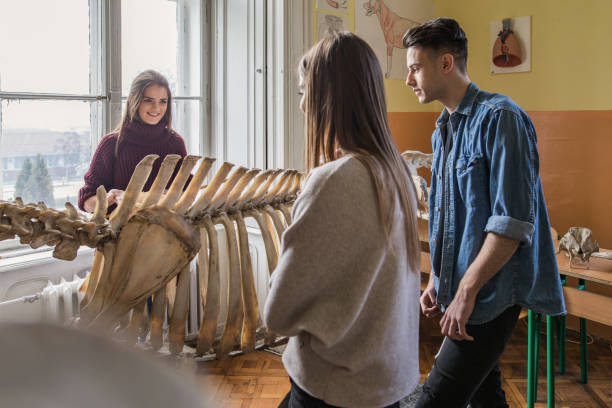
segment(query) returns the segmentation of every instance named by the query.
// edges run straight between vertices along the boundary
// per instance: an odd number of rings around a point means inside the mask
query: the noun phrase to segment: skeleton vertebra
[[[260,322],[244,217],[253,217],[262,230],[270,274],[276,265],[281,234],[290,222],[290,209],[300,188],[301,174],[293,170],[272,171],[248,170],[240,166],[230,173],[233,165],[224,162],[200,195],[195,198],[215,159],[204,158],[185,191],[185,183],[200,157],[186,156],[168,192],[162,194],[180,157],[173,155],[166,156],[150,190],[146,193],[141,193],[157,156],[151,154],[138,163],[120,204],[109,220],[104,219],[107,209],[105,187],[98,188],[96,209],[91,219],[82,215],[68,202],[64,211],[49,209],[42,203],[25,205],[19,198],[12,202],[0,202],[0,240],[19,237],[22,243],[37,247],[44,245],[55,246],[54,257],[67,260],[75,259],[79,246],[84,245],[97,249],[89,278],[83,288],[85,295],[81,303],[80,325],[110,331],[133,310],[128,327],[128,341],[135,342],[142,327],[150,324],[150,340],[153,348],[159,349],[163,343],[162,327],[167,310],[169,350],[176,354],[182,352],[188,307],[190,262],[197,254],[203,315],[198,336],[197,355],[209,353],[213,347],[217,357],[222,358],[233,350],[252,351],[255,346],[256,331]],[[217,223],[222,225],[226,235],[229,258],[228,293],[225,297],[220,292],[219,250],[217,242]],[[227,301],[227,316],[220,342],[214,343],[221,303],[224,297]],[[153,305],[149,314],[144,302],[153,295]],[[276,337],[267,331],[266,339],[269,343]]]

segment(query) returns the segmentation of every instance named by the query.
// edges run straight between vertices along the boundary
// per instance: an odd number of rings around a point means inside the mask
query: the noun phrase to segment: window
[[[169,79],[173,96],[173,127],[185,138],[188,153],[215,157],[217,166],[225,160],[248,167],[269,168],[287,167],[302,168],[303,146],[302,115],[298,107],[296,63],[310,44],[309,3],[278,0],[1,0],[0,5],[0,200],[11,200],[21,194],[27,201],[50,200],[43,193],[52,195],[55,207],[62,207],[66,200],[74,203],[98,141],[119,123],[132,79],[142,70],[151,68],[160,71]],[[26,196],[19,176],[34,171],[47,173],[46,182],[35,189],[36,194]],[[0,257],[10,256],[9,249],[30,250],[14,241],[0,241]]]
[[[173,127],[184,137],[189,154],[202,154],[205,130],[202,125],[205,100],[202,75],[203,13],[201,0],[2,0],[0,4],[0,200],[12,200],[20,195],[26,202],[44,201],[47,205],[62,208],[67,200],[76,205],[78,192],[98,142],[120,122],[122,104],[127,98],[132,79],[144,69],[156,69],[168,78],[173,95]],[[2,257],[10,256],[9,250],[15,250],[14,254],[21,254],[25,249],[14,240],[0,242]]]
[[[258,0],[218,0],[211,2],[211,29],[214,34],[211,44],[211,108],[211,145],[209,150],[219,160],[225,160],[248,167],[269,168],[288,167],[303,168],[303,116],[298,106],[296,66],[301,56],[310,44],[310,1]]]
[[[202,118],[204,95],[202,84],[202,61],[204,57],[202,50],[202,2],[198,0],[122,0],[121,5],[121,53],[122,103],[127,99],[131,82],[137,74],[147,69],[154,69],[163,74],[169,81],[173,98],[173,128],[184,138],[189,154],[202,154]]]
[[[100,116],[103,112],[102,85],[98,77],[100,58],[94,55],[94,47],[90,40],[100,36],[96,31],[91,32],[91,16],[88,1],[70,0],[55,2],[29,0],[25,1],[4,1],[0,3],[0,189],[0,199],[11,200],[18,196],[27,201],[45,201],[52,206],[62,206],[65,201],[74,201],[90,159],[92,146],[99,134]]]

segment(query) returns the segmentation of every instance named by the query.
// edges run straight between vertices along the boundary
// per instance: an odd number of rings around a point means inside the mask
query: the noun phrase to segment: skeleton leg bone
[[[185,334],[185,327],[189,306],[189,295],[190,273],[190,264],[188,263],[181,271],[178,276],[178,281],[175,302],[172,315],[170,319],[169,332],[169,349],[171,353],[176,355],[182,352]]]
[[[92,297],[101,275],[103,267],[104,261],[103,251],[97,250],[94,257],[94,260],[91,271],[88,277],[84,282],[80,290],[83,290],[85,287],[85,294],[81,302],[81,309],[85,307],[88,304]]]
[[[289,226],[291,223],[291,211],[285,203],[280,203],[282,204],[278,204],[276,208],[283,214],[285,221],[286,226]]]
[[[103,255],[104,261],[102,264],[102,268],[98,283],[93,289],[93,294],[88,303],[82,306],[80,315],[82,324],[87,325],[101,311],[106,294],[109,291],[108,286],[110,286],[111,282],[109,278],[113,260],[116,252],[117,244],[113,242],[110,242],[105,245],[103,249]]]
[[[282,235],[284,231],[285,227],[283,224],[281,219],[277,211],[269,205],[266,205],[263,210],[270,218],[274,225],[277,235],[278,239],[277,243],[278,243],[277,247],[280,254],[280,246]]]
[[[215,351],[218,359],[224,359],[227,355],[239,341],[243,318],[243,311],[241,295],[241,276],[239,255],[235,229],[233,223],[225,213],[221,213],[218,218],[217,222],[223,224],[226,234],[229,257],[229,278],[227,297],[227,316],[223,332],[220,343]]]
[[[200,296],[200,306],[199,308],[202,318],[200,322],[200,327],[202,327],[208,289],[209,269],[209,257],[208,250],[209,252],[208,234],[205,228],[200,228],[200,241],[202,246],[197,258],[198,272],[198,280]]]
[[[247,229],[242,214],[238,213],[231,218],[236,222],[238,233],[240,254],[242,290],[242,295],[244,314],[241,342],[241,348],[243,352],[249,352],[255,350],[255,338],[259,315],[257,299],[254,282],[252,263],[249,248]]]
[[[260,212],[256,210],[250,210],[243,215],[253,217],[256,221],[262,234],[267,260],[268,268],[270,276],[276,267],[278,256],[271,232],[268,228],[266,222]]]
[[[272,236],[273,235],[268,225],[258,210],[250,210],[245,215],[253,217],[259,226],[264,243],[268,266],[270,277],[277,265],[278,255]],[[273,344],[275,340],[276,336],[272,331],[266,330],[265,338],[266,344]]]
[[[209,257],[208,276],[206,296],[206,302],[204,308],[204,314],[198,336],[196,355],[202,355],[208,352],[212,347],[217,328],[218,319],[220,308],[220,282],[219,259],[219,250],[217,232],[211,219],[208,215],[202,222],[208,236],[208,241],[210,250]],[[206,250],[203,247],[202,251]]]
[[[145,323],[146,315],[145,310],[147,301],[144,301],[133,308],[131,319],[129,323],[127,336],[126,339],[127,344],[132,345],[136,343],[139,335],[142,328]]]
[[[163,326],[166,309],[166,286],[162,286],[154,295],[151,313],[151,327],[150,338],[151,344],[154,350],[158,350],[163,344]]]
[[[176,276],[170,280],[166,286],[166,294],[167,312],[168,316],[172,316],[173,314],[174,305],[176,300],[177,280]]]

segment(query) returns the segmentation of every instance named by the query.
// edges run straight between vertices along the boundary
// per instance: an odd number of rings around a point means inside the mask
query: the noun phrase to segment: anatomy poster
[[[319,12],[317,12],[317,41],[326,37],[331,34],[335,32],[340,32],[348,30],[348,18],[330,14]]]
[[[432,0],[355,0],[355,33],[366,40],[374,50],[381,63],[381,67],[386,78],[405,79],[407,74],[406,61],[406,52],[402,45],[402,38],[406,31],[412,27],[432,19],[434,15],[434,5]]]
[[[491,57],[490,68],[492,74],[510,73],[517,72],[527,72],[531,70],[531,51],[530,46],[531,42],[530,38],[531,32],[531,20],[530,16],[524,16],[490,22],[490,37]]]
[[[348,0],[316,0],[316,8],[323,10],[325,10],[342,13],[346,14],[348,11]]]

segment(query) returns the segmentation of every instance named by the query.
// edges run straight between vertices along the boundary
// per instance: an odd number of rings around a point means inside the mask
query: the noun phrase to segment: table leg
[[[552,316],[547,316],[547,385],[547,408],[554,408],[555,404],[555,398],[554,391],[555,393],[554,362],[554,328],[555,320]]]
[[[587,321],[583,318],[579,318],[580,326],[580,355],[581,377],[581,381],[586,384],[588,381],[587,340],[588,342],[587,333]],[[586,283],[584,279],[579,279],[578,290],[586,290]]]
[[[559,316],[558,333],[558,339],[559,361],[559,370],[560,374],[564,374],[566,366],[566,316]],[[562,286],[566,286],[566,276],[561,274],[561,282]]]
[[[558,324],[557,328],[558,336],[558,341],[559,363],[559,373],[564,374],[566,365],[565,361],[566,353],[566,316],[558,316]]]

